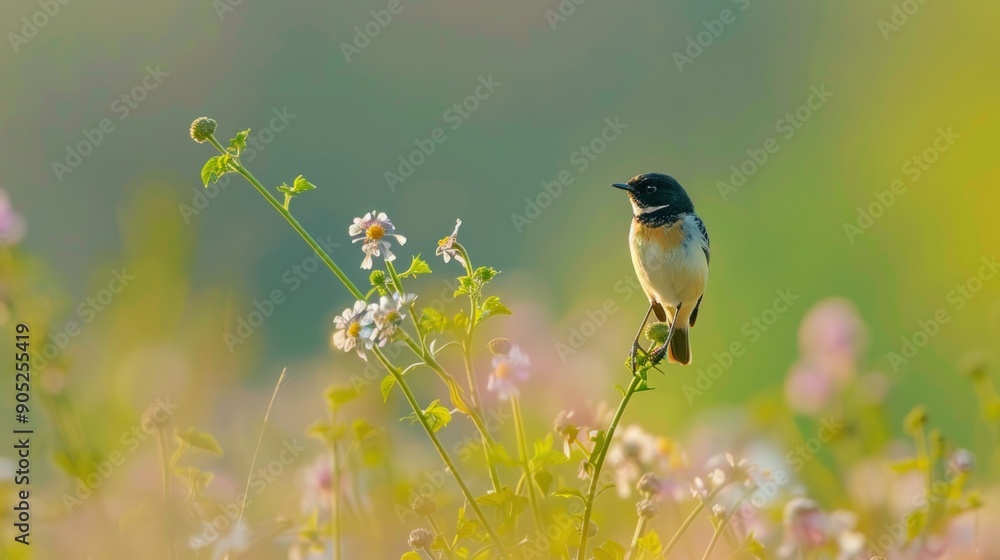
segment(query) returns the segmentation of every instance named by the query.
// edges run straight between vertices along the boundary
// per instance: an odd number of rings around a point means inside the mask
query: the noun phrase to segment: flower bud
[[[429,550],[435,539],[435,534],[431,531],[425,528],[419,528],[412,531],[409,536],[408,543],[413,550]]]
[[[437,509],[437,502],[432,496],[426,495],[418,495],[413,500],[411,504],[411,508],[418,516],[425,517],[429,517],[435,513]]]
[[[211,118],[205,117],[199,117],[192,122],[190,129],[190,134],[193,140],[199,143],[205,142],[217,129],[217,122]]]
[[[669,324],[662,322],[656,322],[647,326],[645,333],[647,339],[657,344],[661,344],[665,342],[669,334],[670,326]]]
[[[657,515],[659,508],[657,503],[654,500],[646,498],[638,502],[636,507],[638,516],[647,519],[652,519]]]
[[[960,448],[953,452],[948,462],[948,465],[951,470],[957,473],[966,474],[970,473],[975,467],[975,456],[969,450]]]
[[[661,488],[661,482],[658,476],[650,471],[641,476],[637,484],[637,490],[642,494],[648,496],[654,496],[658,494]]]
[[[904,429],[909,434],[917,433],[925,427],[928,421],[928,415],[926,409],[923,405],[916,405],[907,415],[904,420]]]
[[[505,356],[511,351],[512,345],[508,338],[497,338],[489,341],[489,349],[492,354],[496,356]]]

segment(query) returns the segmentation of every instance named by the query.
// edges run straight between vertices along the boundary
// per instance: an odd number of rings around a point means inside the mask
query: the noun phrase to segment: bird
[[[674,177],[660,173],[643,173],[625,182],[610,185],[628,192],[633,211],[629,237],[629,244],[632,262],[641,287],[650,302],[650,306],[633,343],[631,358],[633,372],[635,368],[635,354],[639,347],[639,338],[652,312],[660,322],[670,322],[667,344],[667,361],[682,365],[690,365],[692,357],[688,330],[695,325],[707,284],[710,259],[710,240],[705,224],[695,212],[693,202],[685,190]]]

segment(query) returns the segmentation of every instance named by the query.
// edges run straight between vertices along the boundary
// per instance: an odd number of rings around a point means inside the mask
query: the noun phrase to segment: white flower
[[[395,228],[391,221],[384,212],[378,213],[374,210],[361,218],[355,218],[353,223],[349,228],[349,235],[354,236],[353,242],[363,241],[362,249],[366,256],[360,268],[367,269],[372,269],[372,257],[384,256],[384,261],[389,262],[395,260],[395,256],[390,249],[391,245],[387,239],[394,236],[401,246],[406,244],[406,237],[395,233]]]
[[[488,390],[496,392],[501,400],[507,400],[512,396],[519,394],[517,384],[527,379],[529,375],[530,360],[526,354],[522,352],[518,346],[514,345],[507,354],[497,355],[492,360],[493,370],[489,377],[488,384]]]
[[[382,347],[389,343],[392,339],[406,315],[405,310],[418,296],[411,294],[404,294],[394,293],[390,296],[382,296],[378,305],[372,304],[374,328],[371,332],[368,342],[369,348],[373,345]]]
[[[369,345],[374,328],[373,308],[359,299],[352,308],[347,308],[338,316],[334,320],[336,329],[332,337],[332,344],[337,348],[346,352],[353,350],[357,352],[358,356],[367,361],[364,348]]]
[[[460,251],[454,248],[457,238],[458,231],[462,221],[457,218],[455,228],[453,232],[450,236],[446,237],[439,241],[436,251],[436,255],[441,256],[446,264],[453,258],[464,266],[465,260]]]

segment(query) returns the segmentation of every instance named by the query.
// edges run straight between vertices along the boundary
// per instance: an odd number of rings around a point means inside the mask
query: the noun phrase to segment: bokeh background
[[[292,289],[283,275],[312,256],[308,248],[242,179],[205,191],[197,173],[212,150],[189,139],[187,125],[201,114],[218,119],[221,139],[247,127],[264,147],[246,165],[269,187],[303,174],[320,188],[295,201],[294,212],[315,236],[341,244],[331,253],[358,283],[368,282],[346,233],[352,218],[375,208],[388,213],[409,241],[399,254],[431,253],[460,217],[462,239],[476,261],[503,271],[493,286],[516,313],[490,328],[522,345],[533,357],[535,387],[524,394],[533,423],[543,429],[559,410],[613,398],[626,373],[619,366],[646,304],[618,287],[632,275],[626,240],[630,211],[625,196],[607,186],[648,170],[673,174],[687,188],[712,235],[712,276],[693,338],[694,365],[673,369],[629,409],[629,419],[666,434],[681,433],[708,410],[749,407],[749,395],[782,396],[786,374],[797,358],[796,331],[809,306],[832,295],[853,300],[869,329],[863,368],[883,373],[895,389],[885,403],[888,418],[900,418],[916,403],[925,403],[935,421],[956,443],[973,449],[984,442],[972,389],[957,373],[971,352],[994,358],[1000,325],[1000,277],[987,281],[961,310],[948,296],[1000,250],[998,169],[1000,69],[995,34],[998,4],[926,1],[908,16],[891,2],[638,1],[626,3],[409,1],[358,52],[344,53],[385,2],[287,3],[182,0],[164,3],[73,0],[43,19],[44,3],[18,0],[0,4],[4,79],[0,81],[0,184],[28,226],[19,250],[31,301],[6,319],[5,331],[20,319],[51,335],[75,320],[83,326],[53,361],[50,383],[78,419],[97,457],[109,451],[151,401],[170,395],[180,404],[175,421],[214,432],[228,454],[204,461],[224,490],[240,486],[271,391],[282,367],[291,378],[276,401],[267,446],[302,431],[323,412],[321,389],[359,367],[356,357],[330,350],[331,318],[351,303],[349,294],[321,267]],[[49,503],[36,502],[36,552],[44,559],[61,536],[80,531],[81,557],[102,557],[103,537],[57,514],[60,496],[70,485],[51,459],[61,450],[60,421],[38,409],[34,470]],[[401,432],[393,444],[424,466],[435,464],[419,434],[393,425],[406,409],[400,400],[383,405],[375,387],[352,406],[371,423]],[[146,443],[108,488],[156,491],[155,448]],[[277,288],[288,298],[232,353],[223,337]],[[692,404],[682,392],[733,341],[749,348]],[[909,362],[894,368],[888,357],[941,308],[951,318]],[[385,177],[439,126],[448,136],[403,182],[391,188]],[[136,278],[88,323],[78,309],[123,268]],[[798,299],[752,342],[745,324],[772,307],[777,290],[790,290]],[[778,147],[735,191],[719,187],[770,138]],[[583,168],[578,150],[601,136],[608,118],[628,126]],[[489,78],[500,84],[459,122],[448,111]],[[431,267],[448,274],[414,284],[425,301],[449,293],[442,279],[459,274],[435,259]],[[859,208],[869,209],[898,180],[907,188],[859,232]],[[297,510],[295,483],[290,478],[272,508]],[[573,182],[548,199],[544,186],[567,169]],[[581,330],[594,333],[563,357],[558,350]],[[929,151],[943,130],[955,133],[946,150]],[[617,310],[602,321],[594,319],[609,299]],[[67,153],[94,144],[78,162]],[[114,512],[128,505],[114,497],[106,507]],[[798,126],[789,130],[786,115],[798,111]],[[822,89],[833,94],[820,104],[813,93]],[[104,118],[114,129],[94,137]],[[712,23],[730,9],[732,23]]]

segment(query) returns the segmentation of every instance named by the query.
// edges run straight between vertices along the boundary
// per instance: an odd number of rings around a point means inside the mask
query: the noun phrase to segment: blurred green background
[[[994,27],[1000,8],[996,3],[898,2],[637,1],[481,2],[402,0],[399,13],[348,61],[343,50],[388,2],[124,2],[72,0],[24,42],[14,39],[41,5],[21,0],[0,4],[4,77],[0,82],[0,183],[29,224],[24,246],[49,268],[45,291],[58,325],[122,263],[136,270],[136,290],[123,294],[116,339],[102,359],[72,371],[72,383],[162,383],[143,374],[123,375],[133,350],[159,339],[179,350],[195,383],[233,392],[242,386],[267,392],[280,368],[311,360],[315,367],[356,368],[355,357],[329,351],[330,321],[351,299],[324,269],[309,277],[233,357],[221,335],[283,282],[282,275],[311,252],[247,184],[235,177],[200,209],[200,165],[214,152],[187,137],[192,118],[207,114],[220,122],[220,139],[249,127],[256,136],[282,110],[294,116],[247,166],[271,187],[302,173],[320,188],[297,200],[292,210],[313,234],[342,244],[332,254],[357,282],[366,282],[359,249],[345,235],[352,218],[375,208],[388,213],[409,241],[397,254],[430,254],[461,217],[461,237],[477,262],[503,270],[496,286],[523,319],[546,327],[504,334],[529,346],[539,375],[572,387],[572,399],[612,399],[610,384],[626,374],[618,368],[645,307],[640,297],[625,298],[615,285],[632,275],[626,240],[630,210],[624,196],[607,185],[650,170],[673,174],[689,191],[713,238],[712,273],[693,341],[695,364],[687,369],[670,368],[657,393],[636,402],[630,416],[654,425],[684,420],[712,403],[740,404],[753,391],[779,391],[794,357],[798,322],[811,304],[834,294],[854,300],[870,328],[868,363],[901,386],[888,405],[896,418],[920,401],[959,442],[972,446],[973,392],[955,373],[969,351],[995,351],[1000,325],[1000,277],[984,283],[972,303],[957,311],[947,296],[1000,250],[997,149],[1000,145],[1000,60]],[[680,391],[732,341],[749,342],[744,324],[771,307],[777,289],[801,296],[692,407]],[[887,357],[942,307],[952,318],[915,358],[894,372]],[[393,191],[384,177],[439,126],[448,138]],[[557,350],[609,298],[621,307],[564,365]],[[719,186],[771,137],[779,147],[737,191],[722,195]],[[115,127],[68,173],[53,168],[106,117]],[[489,77],[500,84],[455,130],[446,112]],[[907,187],[861,235],[844,231],[898,179]],[[516,226],[527,207],[565,169],[574,181],[529,223]],[[576,153],[616,118],[628,127],[583,169]],[[787,137],[781,120],[808,102],[814,87],[833,94]],[[913,158],[926,156],[942,128],[959,137],[915,178]],[[165,73],[126,114],[120,98],[142,84],[150,66]],[[85,356],[91,346],[86,331],[68,354]],[[258,407],[236,417],[252,426],[260,416]],[[101,397],[91,395],[84,408],[100,407]],[[434,298],[441,278],[425,282]]]

